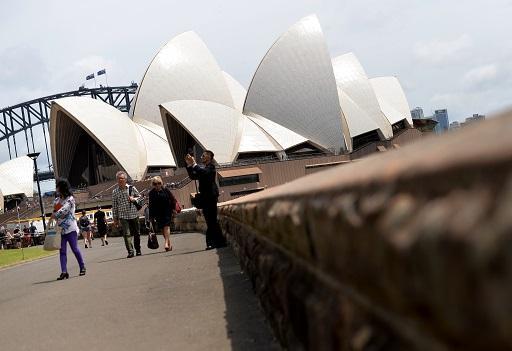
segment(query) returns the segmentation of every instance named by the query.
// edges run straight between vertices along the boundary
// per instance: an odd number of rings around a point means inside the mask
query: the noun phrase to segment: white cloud
[[[71,65],[64,69],[55,69],[55,75],[52,81],[52,86],[59,87],[61,91],[66,84],[74,81],[77,86],[69,88],[77,88],[80,82],[85,82],[89,87],[94,86],[94,81],[92,80],[86,82],[84,77],[92,73],[96,74],[100,69],[107,69],[107,74],[112,70],[115,65],[114,61],[98,55],[91,55],[82,58],[72,63]],[[104,76],[102,77],[97,77],[97,84],[104,84]]]
[[[6,89],[34,87],[42,87],[49,75],[46,63],[42,57],[39,50],[28,46],[13,46],[0,51],[0,89]]]
[[[498,67],[495,63],[486,65],[474,68],[467,72],[464,76],[463,82],[471,87],[481,87],[486,84],[495,81],[498,75]]]
[[[434,64],[441,64],[459,61],[463,59],[468,51],[468,49],[472,47],[472,40],[470,36],[466,34],[464,34],[457,38],[452,40],[441,40],[437,39],[429,42],[424,42],[416,43],[413,51],[416,58],[424,62]]]

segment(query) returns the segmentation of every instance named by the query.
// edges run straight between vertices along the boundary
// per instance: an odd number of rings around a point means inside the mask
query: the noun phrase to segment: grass
[[[44,251],[41,245],[36,247],[23,248],[24,254],[24,261],[23,258],[23,254],[21,249],[0,250],[0,268],[16,264],[18,263],[30,261],[39,258],[50,256],[55,254],[59,251]]]

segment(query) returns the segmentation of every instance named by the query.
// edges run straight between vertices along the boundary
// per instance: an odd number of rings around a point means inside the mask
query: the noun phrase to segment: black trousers
[[[129,253],[133,253],[135,246],[135,252],[141,252],[140,238],[140,234],[139,221],[137,217],[133,219],[120,219],[121,226],[123,231],[123,235],[125,243],[126,248]],[[134,239],[134,244],[132,244],[132,240],[131,235]]]
[[[205,218],[206,223],[207,227],[206,234],[206,246],[219,246],[225,244],[225,240],[222,234],[220,226],[217,219],[217,199],[205,199],[202,211]]]

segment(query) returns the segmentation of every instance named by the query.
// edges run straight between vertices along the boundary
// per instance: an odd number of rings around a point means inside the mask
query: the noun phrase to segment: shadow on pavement
[[[39,282],[35,282],[31,284],[34,285],[47,284],[54,283],[59,283],[59,281],[62,285],[62,282],[57,280],[56,278],[52,280],[43,281]],[[67,280],[75,279],[79,277],[77,276],[71,276],[71,274]]]
[[[224,296],[226,304],[226,311],[225,316],[227,333],[231,343],[231,349],[236,351],[279,350],[278,344],[275,340],[271,330],[265,320],[264,314],[254,293],[249,278],[242,272],[238,262],[230,247],[216,250],[219,259],[218,263],[222,280],[224,287]]]
[[[112,259],[100,261],[96,262],[98,263],[105,263],[112,262],[116,261],[125,260],[127,259],[125,255],[124,257],[114,258],[116,259]]]
[[[32,283],[32,285],[46,284],[59,282],[55,279],[54,279],[52,280],[37,282]]]
[[[195,251],[190,251],[179,253],[172,254],[172,253],[166,256],[167,257],[171,258],[175,256],[179,256],[192,254],[196,253],[205,252],[205,250],[193,250]]]

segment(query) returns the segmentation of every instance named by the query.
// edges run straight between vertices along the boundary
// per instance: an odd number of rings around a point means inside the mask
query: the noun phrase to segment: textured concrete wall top
[[[389,323],[412,339],[417,335],[428,336],[447,349],[512,349],[512,190],[512,111],[442,137],[432,138],[383,154],[307,176],[290,183],[222,204],[220,209],[221,217],[247,226],[260,238],[275,245],[308,265],[315,271],[351,291],[388,319]]]

